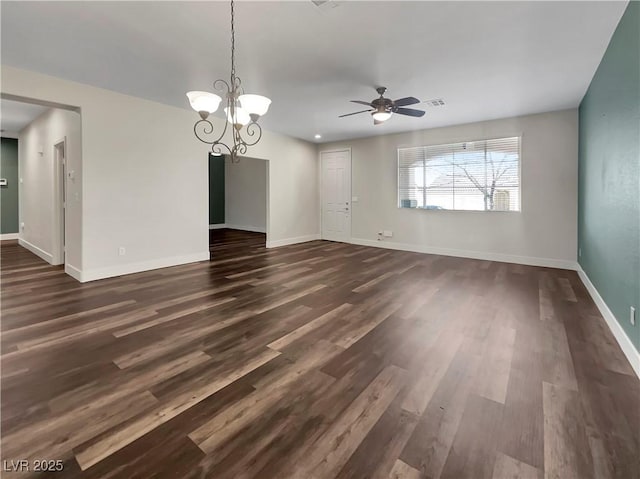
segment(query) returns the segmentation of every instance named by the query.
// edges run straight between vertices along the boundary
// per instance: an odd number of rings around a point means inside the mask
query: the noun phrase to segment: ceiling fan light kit
[[[372,117],[377,121],[379,122],[383,122],[387,120],[391,117],[393,113],[391,111],[387,111],[383,109],[384,110],[379,110],[372,113]]]
[[[367,112],[371,112],[374,121],[374,125],[379,125],[391,118],[394,113],[407,116],[420,117],[424,116],[425,112],[421,110],[406,108],[403,107],[420,103],[420,100],[414,97],[406,97],[394,101],[383,96],[386,91],[386,87],[378,87],[376,90],[380,96],[370,102],[354,100],[350,102],[368,106],[371,108],[356,112],[340,115],[339,118],[345,117]]]
[[[211,145],[212,154],[220,156],[227,152],[233,162],[239,161],[239,156],[246,154],[248,147],[253,146],[259,142],[262,136],[262,130],[258,122],[261,116],[266,114],[271,103],[269,98],[254,94],[245,94],[240,80],[235,71],[235,20],[234,0],[231,0],[231,68],[230,81],[219,79],[214,82],[214,88],[222,93],[226,100],[224,111],[226,119],[222,132],[216,137],[213,124],[208,118],[212,113],[216,112],[223,98],[216,94],[204,91],[191,91],[186,94],[192,108],[201,116],[194,126],[194,134],[202,142]],[[230,123],[234,127],[231,131],[232,145],[226,145],[222,140]],[[207,137],[215,137],[212,141]]]

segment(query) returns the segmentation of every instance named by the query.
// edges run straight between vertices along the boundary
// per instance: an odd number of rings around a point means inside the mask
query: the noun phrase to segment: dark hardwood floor
[[[218,255],[224,255],[229,252],[236,255],[242,254],[245,255],[256,253],[265,248],[266,244],[266,234],[262,233],[243,231],[225,228],[209,230],[209,239],[211,258],[213,259]]]
[[[496,478],[552,478],[563,479],[638,478],[640,420],[639,382],[575,272],[396,251],[319,241],[267,250],[257,236],[226,232],[212,243],[212,261],[81,284],[14,243],[1,245],[2,313],[2,456],[5,470],[27,458],[32,472],[2,472],[2,477],[128,478]],[[62,472],[33,472],[36,459],[63,460]]]

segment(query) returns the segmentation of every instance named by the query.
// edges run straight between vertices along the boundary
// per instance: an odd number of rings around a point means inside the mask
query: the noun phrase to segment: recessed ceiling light
[[[316,139],[320,139],[323,137],[319,134],[315,134],[314,138]]]

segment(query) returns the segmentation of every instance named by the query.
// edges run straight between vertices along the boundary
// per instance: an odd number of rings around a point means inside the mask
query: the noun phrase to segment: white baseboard
[[[573,270],[577,270],[577,262],[566,260],[502,254],[464,250],[437,248],[415,244],[407,244],[388,241],[382,241],[352,238],[351,243],[359,245],[398,250],[430,254],[485,260],[535,266],[555,268]]]
[[[244,231],[263,233],[266,233],[266,227],[246,226],[230,224],[226,224],[225,228]]]
[[[580,278],[590,294],[608,326],[639,379],[640,377],[640,353],[635,347],[616,318],[603,299],[585,272],[579,266],[577,271]]]
[[[220,224],[210,224],[209,227],[210,230],[215,229],[220,229],[227,228],[227,225],[224,223]]]
[[[267,240],[266,247],[271,248],[289,245],[295,244],[312,241],[320,239],[320,234],[311,235],[289,238],[272,241]]]
[[[65,273],[72,277],[78,281],[82,282],[82,271],[79,269],[69,264],[65,264]]]
[[[0,234],[0,240],[15,240],[19,238],[19,233],[7,233],[3,234]]]
[[[21,238],[19,238],[19,244],[41,258],[50,264],[53,264],[53,255],[32,244]]]
[[[81,271],[79,281],[85,282],[112,277],[130,274],[157,269],[208,260],[210,259],[210,253],[208,251],[200,253],[152,260],[141,262]]]

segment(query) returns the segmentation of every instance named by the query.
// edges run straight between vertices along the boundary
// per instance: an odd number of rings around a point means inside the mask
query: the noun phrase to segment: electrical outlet
[[[119,248],[118,252],[119,256],[123,256],[126,255],[126,251],[125,247],[119,247]]]
[[[383,232],[383,236],[386,237],[393,237],[393,232],[389,230],[384,230]]]
[[[23,222],[21,222],[20,227],[23,231],[25,228],[25,223]]]
[[[635,325],[635,309],[632,305],[630,308],[630,323],[633,325]]]

